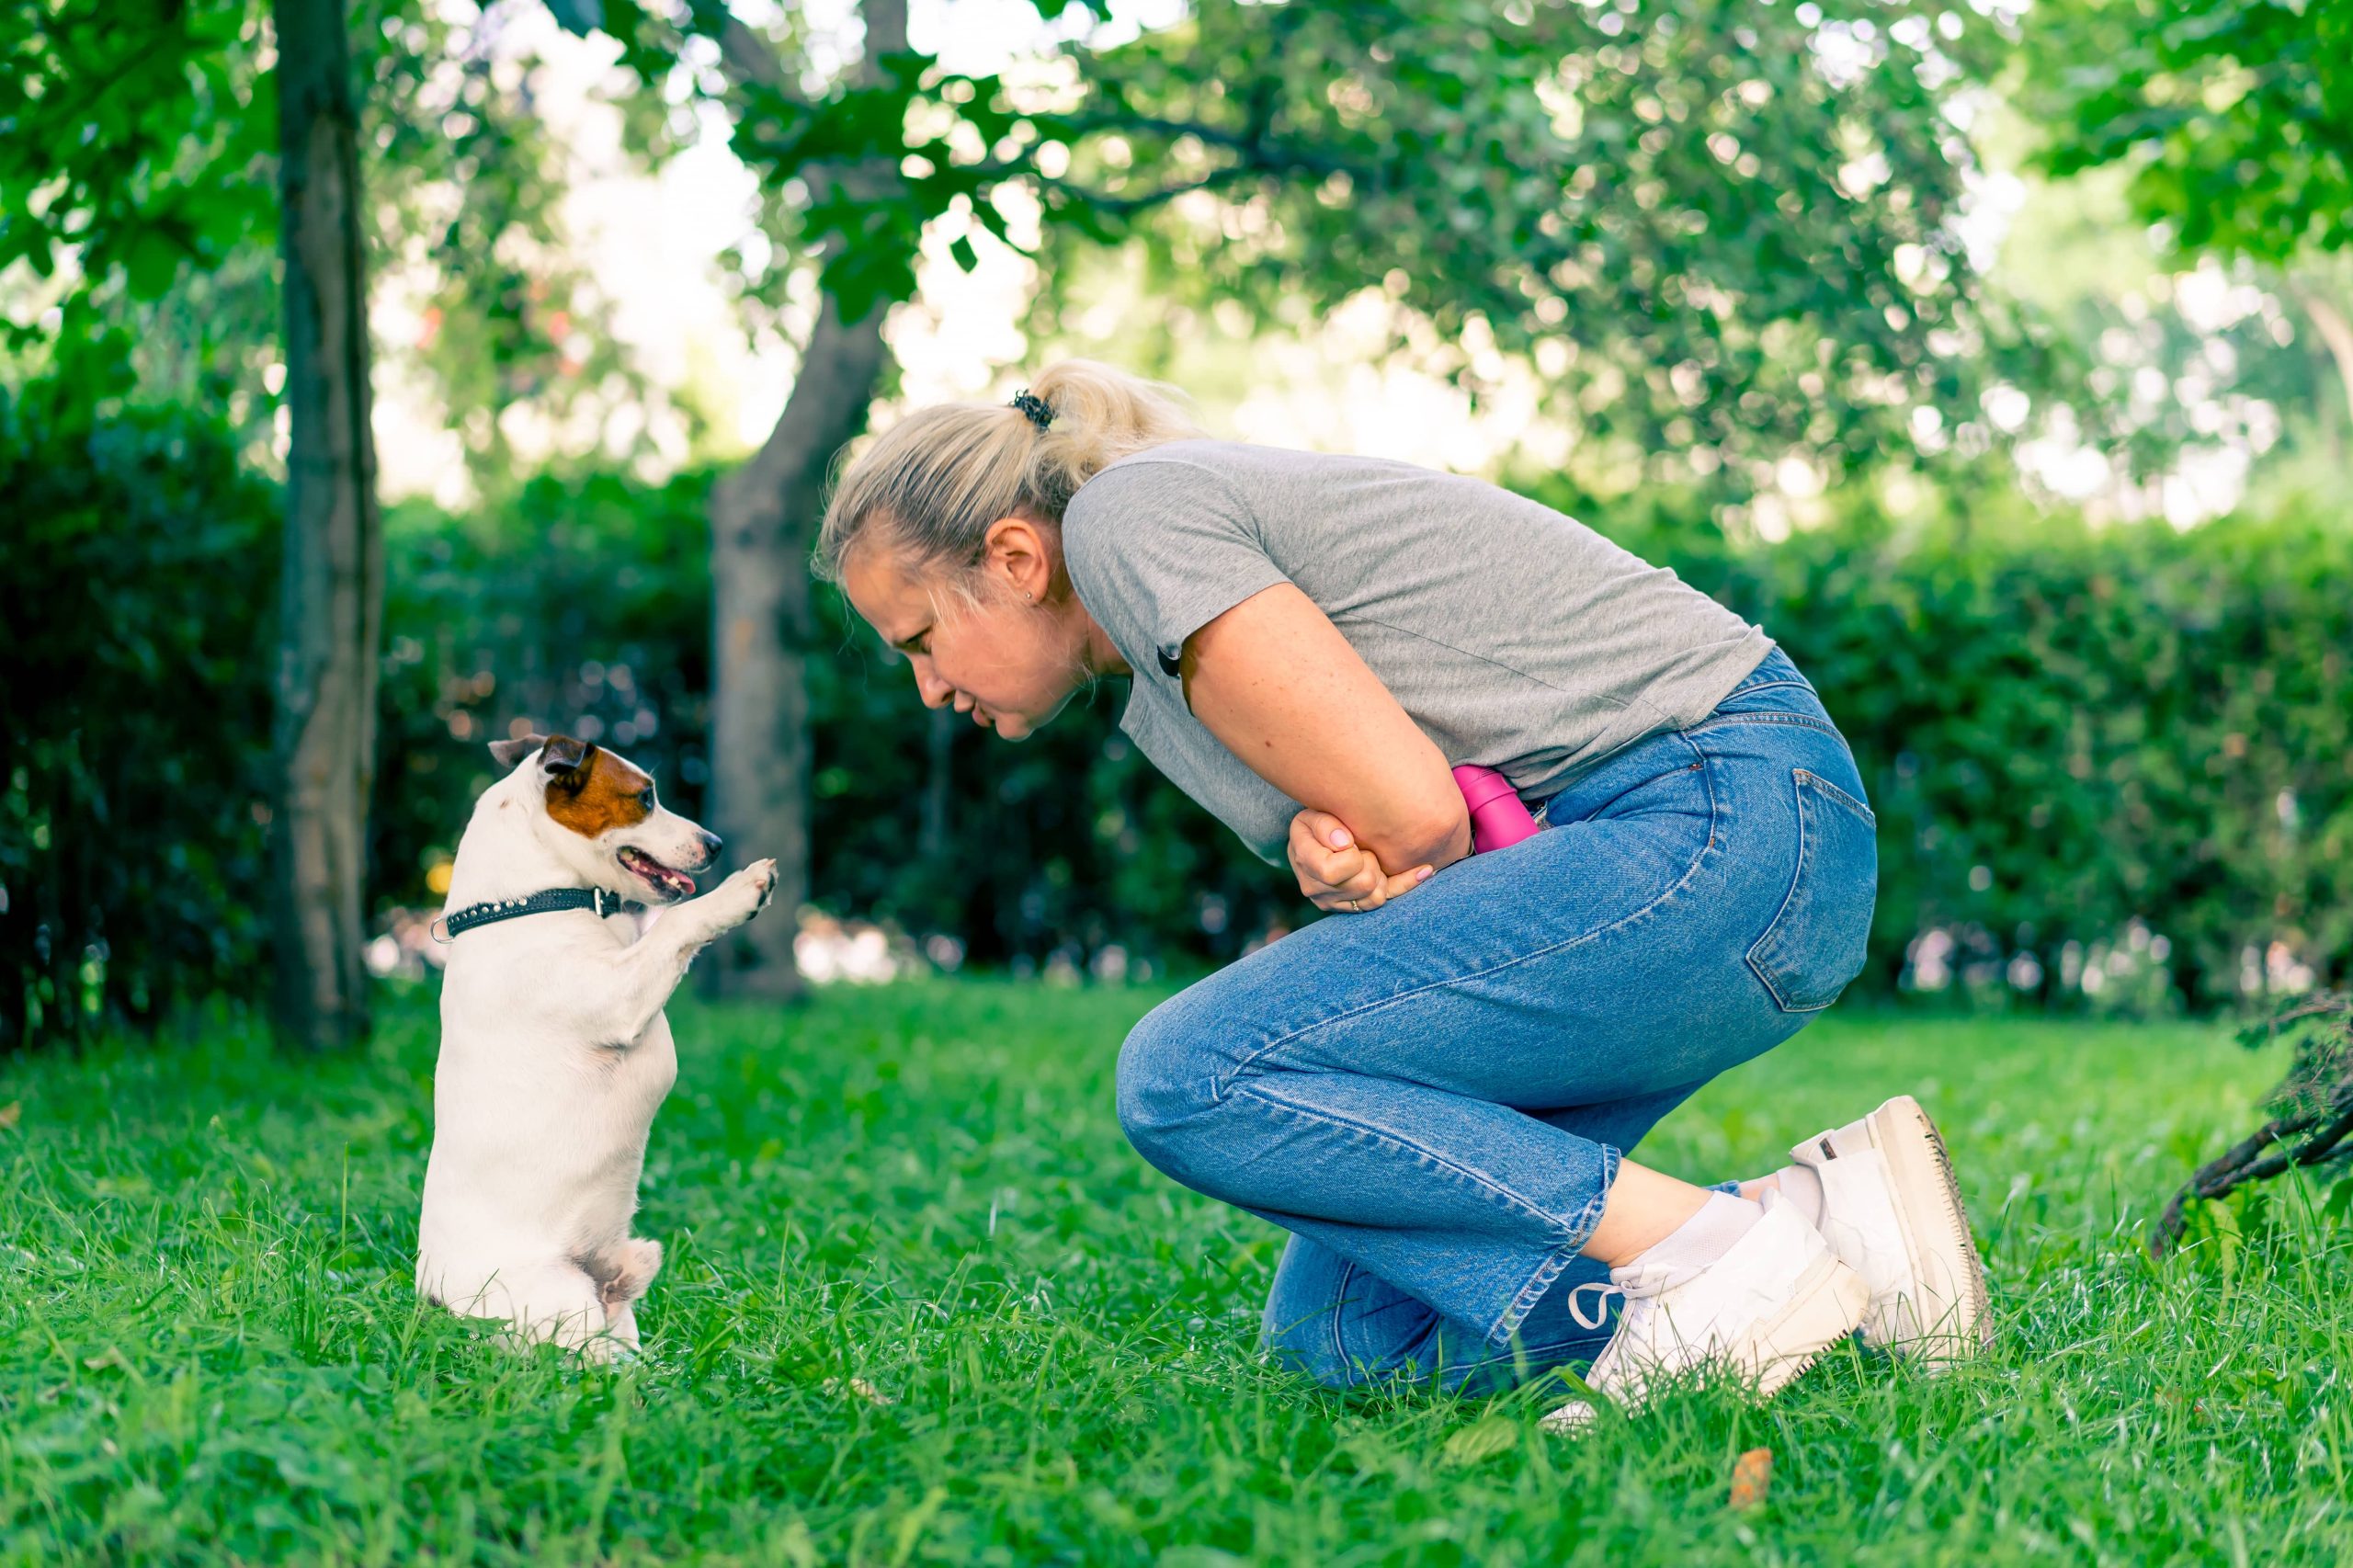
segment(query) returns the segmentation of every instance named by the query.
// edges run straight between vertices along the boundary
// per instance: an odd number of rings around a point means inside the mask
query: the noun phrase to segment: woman
[[[1982,1271],[1936,1131],[1908,1096],[1797,1145],[1790,1166],[1746,1185],[1697,1187],[1623,1157],[1658,1119],[1711,1078],[1780,1042],[1827,1005],[1860,968],[1876,883],[1873,825],[1855,763],[1810,685],[1762,631],[1553,510],[1483,483],[1382,460],[1313,455],[1203,438],[1167,390],[1088,361],[1057,365],[1009,404],[925,408],[881,436],[835,487],[813,564],[911,665],[922,699],[1020,740],[1102,676],[1132,678],[1120,725],[1160,768],[1331,914],[1165,1001],[1131,1032],[1118,1063],[1118,1114],[1139,1152],[1170,1176],[1290,1230],[1263,1320],[1266,1342],[1331,1384],[1396,1376],[1489,1388],[1565,1361],[1593,1358],[1588,1385],[1633,1409],[1660,1375],[1728,1369],[1768,1394],[1849,1332],[1943,1363],[1974,1349],[1987,1329]],[[1452,764],[1501,769],[1547,830],[1475,858]],[[1595,1415],[1579,1402],[1546,1418],[1571,1430]]]

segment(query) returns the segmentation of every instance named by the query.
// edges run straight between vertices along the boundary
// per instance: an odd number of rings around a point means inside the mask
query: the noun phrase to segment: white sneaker
[[[1640,1269],[1612,1271],[1627,1296],[1617,1331],[1585,1377],[1588,1387],[1629,1409],[1640,1409],[1651,1381],[1706,1368],[1729,1374],[1768,1397],[1799,1375],[1824,1350],[1856,1330],[1870,1301],[1870,1289],[1782,1196],[1769,1191],[1764,1198],[1765,1217],[1716,1261],[1677,1285],[1646,1289]],[[1598,1415],[1591,1403],[1579,1399],[1542,1417],[1545,1430],[1575,1434]]]
[[[1863,1339],[1871,1346],[1920,1354],[1933,1370],[1973,1355],[1991,1341],[1993,1328],[1984,1267],[1972,1239],[1950,1164],[1936,1127],[1915,1098],[1899,1095],[1858,1121],[1819,1134],[1791,1150],[1792,1160],[1813,1171],[1821,1182],[1825,1204],[1818,1229],[1840,1259],[1860,1275],[1871,1290]]]

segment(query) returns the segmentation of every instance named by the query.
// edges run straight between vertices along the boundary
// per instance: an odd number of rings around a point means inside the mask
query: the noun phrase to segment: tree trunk
[[[830,292],[824,299],[786,409],[757,455],[715,487],[711,507],[714,617],[711,797],[714,829],[731,845],[736,864],[765,857],[778,860],[779,881],[769,913],[714,944],[710,967],[716,990],[722,995],[787,1000],[804,990],[793,957],[797,909],[808,898],[811,744],[805,671],[815,646],[808,557],[829,465],[837,450],[861,430],[886,362],[881,329],[888,304],[877,304],[863,321],[846,322]],[[872,78],[881,56],[905,49],[905,0],[866,0],[865,73]],[[756,74],[775,71],[773,60],[754,49],[739,55]]]
[[[274,1016],[283,1039],[317,1050],[355,1040],[367,1026],[363,944],[366,814],[374,759],[376,657],[383,604],[382,551],[376,501],[357,145],[358,130],[343,6],[338,0],[274,0],[280,130],[286,382],[290,436],[276,692],[273,856]]]
[[[927,868],[942,865],[949,853],[950,815],[953,784],[953,750],[961,716],[949,705],[932,710],[926,731],[926,782],[917,843],[917,859]]]
[[[2341,457],[2346,432],[2353,427],[2353,324],[2316,283],[2307,282],[2295,290],[2337,370],[2345,398],[2344,417],[2329,423],[2332,441]]]
[[[715,487],[711,511],[715,690],[711,760],[713,823],[741,862],[774,857],[779,879],[770,911],[714,946],[716,984],[722,994],[783,999],[798,995],[802,986],[792,957],[796,911],[808,896],[811,746],[805,670],[814,648],[812,585],[806,562],[830,460],[861,428],[883,366],[881,306],[861,323],[845,324],[827,295],[783,415],[758,454]]]

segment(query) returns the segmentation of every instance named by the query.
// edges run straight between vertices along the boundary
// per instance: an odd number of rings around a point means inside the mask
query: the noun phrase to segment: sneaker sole
[[[1935,1368],[1972,1357],[1991,1344],[1994,1329],[1984,1267],[1972,1234],[1952,1165],[1938,1129],[1915,1098],[1901,1095],[1887,1101],[1864,1120],[1872,1142],[1888,1163],[1918,1295],[1899,1308],[1898,1322],[1910,1333],[1894,1343],[1866,1329],[1865,1342],[1886,1348],[1916,1350]]]

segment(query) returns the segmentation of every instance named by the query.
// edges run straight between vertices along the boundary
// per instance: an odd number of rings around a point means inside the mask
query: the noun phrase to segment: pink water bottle
[[[1508,846],[1536,834],[1540,830],[1509,782],[1500,772],[1484,767],[1468,764],[1454,767],[1451,771],[1468,807],[1473,839],[1473,853],[1483,853]]]

